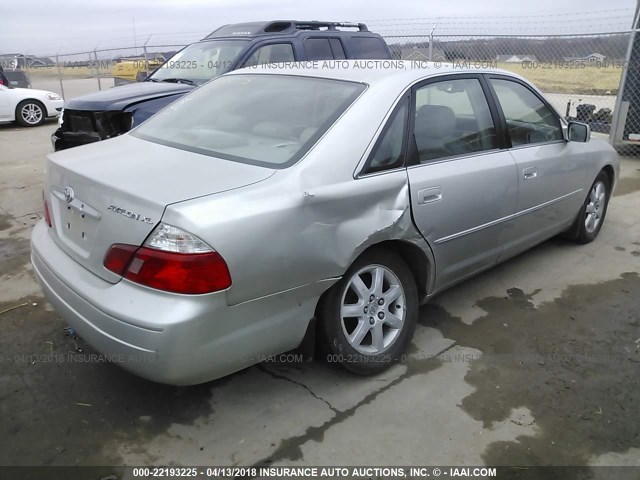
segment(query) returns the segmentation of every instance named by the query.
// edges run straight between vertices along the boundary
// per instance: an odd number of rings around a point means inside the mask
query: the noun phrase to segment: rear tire
[[[611,182],[608,175],[603,171],[601,171],[591,187],[576,220],[577,224],[576,229],[577,233],[576,237],[576,241],[582,244],[586,244],[592,242],[598,235],[604,222],[611,192]]]
[[[20,102],[16,108],[15,115],[16,122],[22,126],[31,127],[41,125],[46,119],[47,115],[47,111],[44,105],[40,102],[36,100],[25,100]]]
[[[399,360],[413,336],[418,316],[418,295],[416,283],[410,269],[401,257],[392,251],[378,248],[366,252],[357,259],[341,279],[325,296],[319,309],[319,335],[329,362],[339,364],[351,372],[362,375],[371,375],[384,371]]]

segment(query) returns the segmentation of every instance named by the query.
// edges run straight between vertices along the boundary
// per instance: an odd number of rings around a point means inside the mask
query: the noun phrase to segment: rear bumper
[[[45,223],[41,220],[32,232],[32,261],[37,278],[47,298],[61,317],[74,327],[80,336],[101,353],[117,359],[118,365],[140,376],[158,382],[179,385],[203,383],[229,374],[261,361],[268,357],[297,347],[303,339],[309,320],[313,317],[317,300],[337,279],[326,280],[247,302],[231,307],[227,305],[225,292],[203,295],[176,295],[151,289],[123,280],[116,284],[108,283],[87,270],[72,259],[54,242]]]

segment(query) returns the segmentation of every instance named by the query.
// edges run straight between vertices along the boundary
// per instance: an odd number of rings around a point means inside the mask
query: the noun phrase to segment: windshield
[[[169,106],[132,131],[132,135],[160,144],[230,160],[275,168],[283,168],[294,163],[302,157],[329,128],[366,87],[362,84],[351,82],[308,77],[262,74],[235,74],[222,77],[198,89]]]
[[[148,78],[152,81],[182,82],[196,85],[200,85],[228,71],[232,66],[241,52],[246,48],[247,42],[243,40],[226,40],[224,41],[206,41],[193,44],[185,48],[176,54],[161,66]]]

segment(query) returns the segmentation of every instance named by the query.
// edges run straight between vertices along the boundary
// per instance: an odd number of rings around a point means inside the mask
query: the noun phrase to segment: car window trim
[[[496,106],[499,110],[501,119],[504,123],[503,126],[510,150],[515,150],[523,148],[530,148],[538,146],[550,145],[558,143],[565,143],[568,141],[564,138],[563,123],[562,118],[555,109],[544,97],[525,81],[519,78],[501,74],[492,73],[490,74],[483,74],[488,88],[493,96]],[[559,127],[563,137],[562,139],[519,145],[514,146],[511,140],[511,135],[509,131],[504,113],[496,92],[490,80],[495,78],[500,80],[509,81],[519,84],[527,89],[543,103],[547,107],[558,122]]]
[[[423,87],[434,83],[459,79],[474,79],[478,80],[487,103],[497,136],[498,146],[488,150],[483,150],[444,157],[440,157],[423,162],[419,161],[417,149],[412,148],[411,155],[407,160],[407,166],[417,166],[428,165],[444,161],[455,160],[486,153],[494,153],[509,148],[508,144],[505,140],[507,134],[504,130],[506,126],[499,114],[499,111],[493,103],[493,97],[490,91],[483,81],[483,75],[474,73],[453,73],[428,78],[415,83],[411,86],[410,123],[410,133],[409,138],[414,140],[410,143],[413,148],[416,144],[415,139],[414,126],[416,111],[416,94],[417,90]]]
[[[367,171],[370,167],[374,155],[377,149],[384,139],[392,124],[396,117],[395,116],[402,107],[404,103],[410,102],[410,94],[406,90],[398,99],[390,110],[383,123],[383,126],[376,138],[374,143],[367,156],[367,158],[359,172],[356,176],[356,178],[373,175],[386,173],[392,171],[404,169],[407,164],[408,145],[409,134],[411,105],[408,103],[407,107],[401,152],[402,160],[402,165],[382,169],[374,171]]]
[[[498,147],[488,150],[483,150],[475,152],[463,153],[446,157],[442,157],[427,161],[409,165],[408,164],[407,169],[419,168],[424,167],[430,166],[435,164],[439,164],[456,161],[472,157],[482,156],[487,155],[499,153],[503,151],[507,151],[507,149]]]

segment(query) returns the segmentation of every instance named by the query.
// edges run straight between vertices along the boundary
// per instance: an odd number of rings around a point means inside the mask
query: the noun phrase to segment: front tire
[[[338,363],[351,372],[363,375],[370,375],[382,372],[398,361],[413,336],[418,316],[418,296],[416,283],[410,269],[401,257],[392,251],[376,248],[365,253],[356,260],[343,277],[326,295],[319,310],[321,340],[327,353],[327,360],[331,363]]]
[[[584,244],[592,242],[598,235],[604,222],[608,206],[611,191],[610,180],[606,173],[602,170],[596,178],[578,215],[577,220],[578,224],[576,240],[580,243]]]
[[[41,102],[34,100],[24,100],[17,105],[15,114],[16,120],[21,126],[30,127],[41,125],[46,120],[46,110],[44,106]]]

